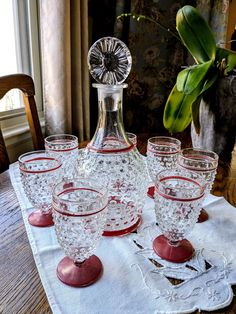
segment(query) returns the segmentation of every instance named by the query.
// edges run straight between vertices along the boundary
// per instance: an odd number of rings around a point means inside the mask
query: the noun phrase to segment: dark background
[[[187,52],[180,41],[170,34],[153,23],[145,20],[137,21],[131,18],[115,19],[122,13],[133,13],[146,15],[161,23],[175,32],[175,20],[176,14],[179,8],[186,4],[190,4],[195,6],[195,1],[181,1],[165,0],[161,1],[143,0],[89,0],[89,7],[90,35],[90,45],[100,38],[106,36],[114,36],[124,41],[129,48],[131,52],[133,62],[131,72],[127,80],[128,88],[124,91],[123,112],[125,129],[136,134],[145,133],[160,135],[168,135],[168,132],[164,128],[162,120],[165,103],[171,90],[175,83],[176,77],[182,66],[185,66],[189,62]],[[91,135],[93,135],[96,127],[98,114],[97,110],[97,89],[91,88],[90,108],[91,116]]]

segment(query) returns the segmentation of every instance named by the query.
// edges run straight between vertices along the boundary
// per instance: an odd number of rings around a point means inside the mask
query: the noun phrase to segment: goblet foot
[[[155,187],[154,186],[150,186],[148,189],[147,194],[150,198],[154,198]]]
[[[134,224],[127,228],[121,230],[113,231],[104,230],[103,234],[101,235],[105,236],[109,236],[107,237],[114,236],[123,236],[132,232],[136,230],[140,225],[142,221],[141,218],[141,216],[139,216],[137,221]]]
[[[196,222],[201,223],[205,221],[208,220],[209,217],[208,214],[205,209],[202,208],[200,214],[198,218],[198,221]]]
[[[194,249],[190,242],[188,240],[184,239],[179,242],[178,246],[171,245],[168,240],[164,235],[161,235],[154,239],[153,244],[153,248],[156,254],[162,258],[168,261],[176,263],[181,263],[191,259],[194,253]]]
[[[42,211],[38,210],[37,210],[33,212],[28,216],[28,220],[31,225],[39,227],[46,227],[53,226],[54,224],[52,216],[52,210],[51,210],[47,213],[42,213]]]
[[[103,269],[102,263],[98,257],[93,255],[80,264],[75,264],[73,260],[68,257],[63,258],[59,263],[57,269],[57,275],[60,280],[67,285],[75,287],[83,287],[88,286],[96,282],[100,277],[102,273]]]

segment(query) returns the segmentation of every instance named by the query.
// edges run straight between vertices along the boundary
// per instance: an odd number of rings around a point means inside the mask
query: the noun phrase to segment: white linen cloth
[[[228,203],[223,198],[210,195],[205,201],[204,206],[208,211],[210,219],[203,223],[195,225],[194,229],[188,237],[196,249],[195,257],[191,261],[181,264],[168,263],[160,259],[152,250],[152,241],[160,232],[155,223],[154,204],[153,200],[147,197],[142,217],[143,221],[137,233],[122,237],[103,237],[95,253],[102,261],[104,268],[104,272],[100,280],[88,287],[82,288],[75,288],[64,285],[56,276],[56,268],[58,263],[65,256],[58,244],[53,227],[43,228],[32,227],[28,222],[27,216],[33,209],[30,203],[25,196],[19,175],[18,164],[14,163],[10,168],[11,181],[19,201],[27,233],[39,274],[51,308],[54,314],[117,314],[176,313],[190,313],[197,309],[212,311],[227,306],[232,301],[233,295],[231,285],[236,284],[236,209]],[[182,280],[181,284],[173,286],[167,277],[177,278]],[[154,259],[163,267],[156,267],[149,259]],[[143,249],[134,244],[134,240],[142,245]]]

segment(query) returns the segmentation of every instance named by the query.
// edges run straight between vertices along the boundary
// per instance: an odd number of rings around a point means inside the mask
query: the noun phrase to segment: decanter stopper
[[[129,50],[125,44],[120,40],[114,37],[103,37],[95,42],[91,47],[88,53],[88,57],[87,59],[90,72],[92,76],[98,83],[110,85],[116,85],[120,84],[125,81],[129,74],[131,69],[132,63],[132,59],[131,54]]]

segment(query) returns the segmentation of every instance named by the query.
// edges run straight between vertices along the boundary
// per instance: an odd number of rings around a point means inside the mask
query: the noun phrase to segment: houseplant
[[[230,159],[235,142],[236,102],[233,71],[236,64],[236,56],[235,52],[219,47],[217,47],[213,34],[208,24],[196,9],[190,6],[185,6],[177,12],[176,21],[176,28],[183,43],[194,58],[196,64],[185,69],[180,72],[177,77],[176,83],[169,96],[165,108],[163,121],[166,128],[171,132],[182,132],[193,120],[192,127],[192,139],[193,145],[213,150],[219,154],[222,159]]]
[[[165,105],[163,121],[165,127],[170,133],[183,132],[192,121],[192,137],[193,145],[213,150],[223,157],[230,158],[232,150],[234,146],[235,139],[236,101],[236,87],[234,95],[234,81],[233,70],[236,65],[236,53],[226,49],[217,46],[215,40],[213,33],[208,24],[196,8],[186,5],[177,12],[176,19],[176,28],[180,39],[193,57],[195,64],[185,68],[178,74],[175,85],[170,93]],[[129,14],[138,20],[143,19],[147,19],[157,24],[163,28],[163,25],[145,16],[141,15]],[[222,139],[219,140],[219,136],[226,137],[226,140]],[[233,90],[230,96],[229,89]],[[229,109],[225,109],[228,103]]]

